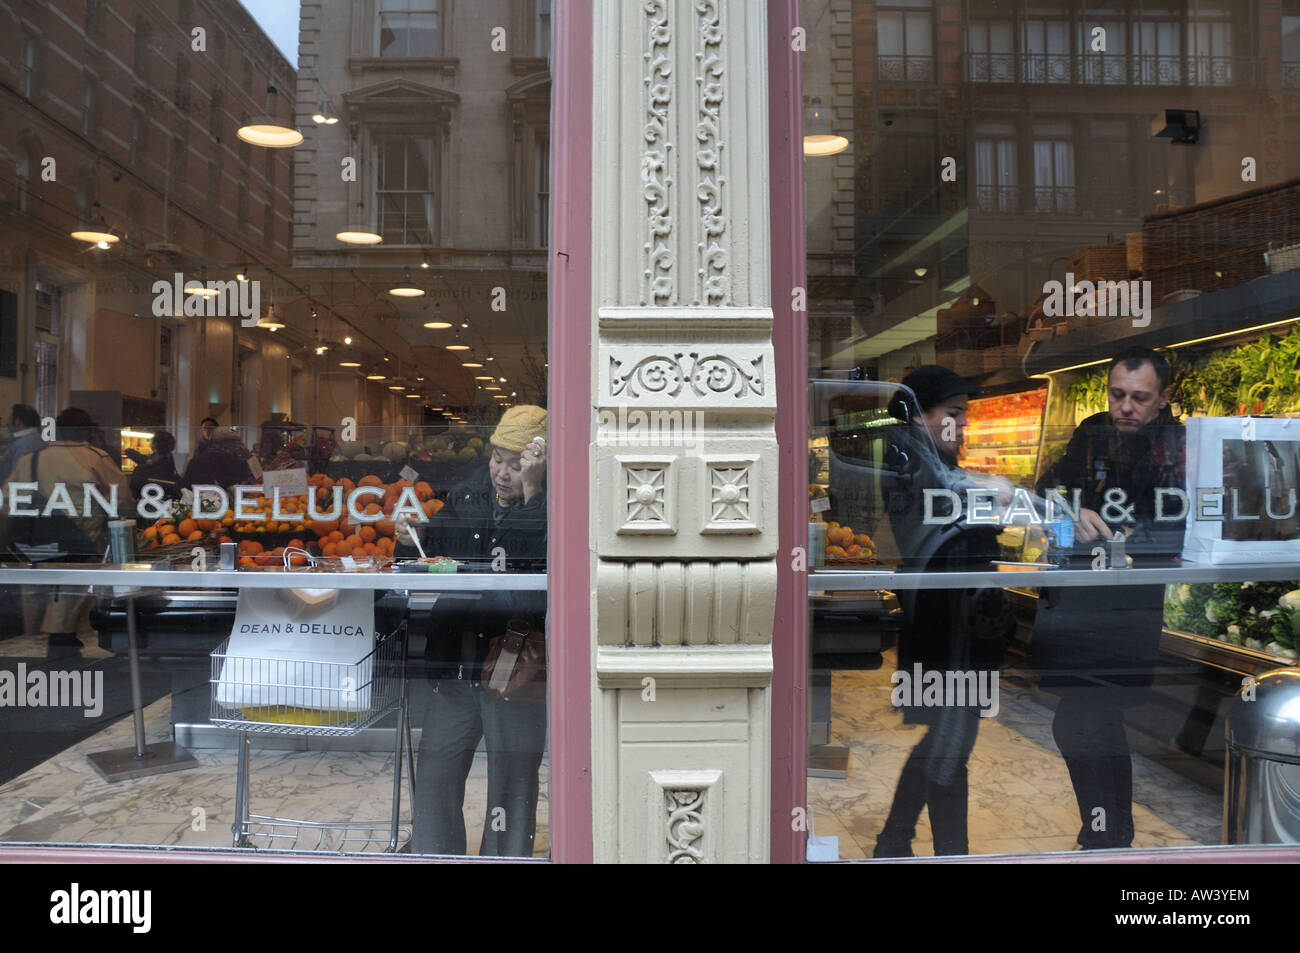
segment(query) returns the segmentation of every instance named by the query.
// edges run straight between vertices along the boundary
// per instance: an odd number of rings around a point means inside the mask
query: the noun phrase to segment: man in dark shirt
[[[1130,847],[1133,838],[1131,758],[1124,726],[1124,709],[1142,703],[1153,679],[1163,622],[1163,586],[1109,585],[1042,589],[1031,644],[1031,657],[1042,687],[1060,696],[1052,731],[1069,770],[1082,820],[1078,843],[1085,848]],[[1169,411],[1169,364],[1150,349],[1128,349],[1111,361],[1108,379],[1108,410],[1080,423],[1062,459],[1046,472],[1037,487],[1039,494],[1059,489],[1068,503],[1079,490],[1081,507],[1074,527],[1080,567],[1090,565],[1097,545],[1122,533],[1135,565],[1165,563],[1182,548],[1183,521],[1156,520],[1156,490],[1184,487],[1186,433]]]

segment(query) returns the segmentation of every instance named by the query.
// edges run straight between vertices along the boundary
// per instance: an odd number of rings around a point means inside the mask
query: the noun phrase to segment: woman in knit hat
[[[512,627],[541,631],[545,620],[545,592],[511,592],[507,576],[500,588],[486,593],[469,609],[433,610],[425,646],[431,684],[417,764],[412,847],[419,853],[464,854],[468,845],[463,810],[466,782],[479,741],[484,739],[488,761],[487,810],[479,852],[480,856],[532,856],[540,769],[546,734],[546,704],[530,700],[494,698],[481,684],[482,670],[492,641]],[[504,559],[506,570],[541,570],[546,554],[546,410],[523,404],[506,410],[489,440],[493,452],[487,466],[451,491],[444,507],[425,525],[398,520],[398,539],[409,538],[410,525],[420,532],[425,553],[480,563]],[[413,545],[402,545],[396,551],[398,558],[418,555]],[[504,809],[504,830],[498,821]]]

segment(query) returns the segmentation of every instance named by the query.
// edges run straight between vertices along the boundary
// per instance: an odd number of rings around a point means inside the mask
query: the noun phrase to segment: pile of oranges
[[[230,511],[220,519],[160,520],[143,531],[143,546],[149,548],[216,536],[220,542],[238,542],[239,563],[243,566],[282,565],[285,549],[300,548],[325,557],[391,557],[398,543],[393,513],[404,491],[409,488],[429,520],[444,506],[429,483],[401,480],[388,485],[372,474],[355,483],[347,477],[336,481],[321,473],[308,477],[309,492],[316,495],[315,511],[326,514],[333,510],[335,486],[340,488],[344,504],[340,519],[314,520],[308,516],[307,495],[280,496],[278,513],[293,520],[272,521],[273,498],[257,494],[250,495],[243,512],[257,512],[263,520],[236,520]],[[374,486],[384,491],[382,497],[376,494],[358,499],[358,510],[377,519],[366,523],[352,519],[345,504],[352,492],[362,486]],[[300,534],[284,545],[270,548],[255,537],[286,533]],[[306,556],[290,555],[290,565],[306,564]]]
[[[827,523],[826,546],[826,557],[831,558],[848,558],[871,559],[875,557],[874,544],[868,534],[855,534],[851,527],[832,521]]]
[[[142,534],[145,548],[156,548],[181,542],[202,540],[212,531],[221,528],[223,521],[213,520],[198,520],[186,518],[178,521],[163,519],[144,529]],[[230,537],[222,535],[220,542],[231,542]]]

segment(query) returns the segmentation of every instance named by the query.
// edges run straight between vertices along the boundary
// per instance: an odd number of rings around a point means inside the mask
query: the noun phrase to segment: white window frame
[[[375,0],[373,49],[375,57],[386,59],[419,58],[435,58],[441,56],[443,48],[444,16],[444,4],[439,0]],[[406,38],[406,51],[385,53],[381,44],[386,15],[397,17],[401,16],[431,18],[433,22],[434,43],[432,52],[413,54],[409,52],[409,29],[403,34]],[[412,4],[422,4],[427,3],[433,6],[431,10],[411,9]]]
[[[385,247],[425,247],[440,244],[440,203],[442,195],[439,189],[443,164],[442,145],[442,133],[437,128],[421,127],[407,129],[391,127],[375,129],[372,134],[372,163],[371,184],[372,206],[376,231],[384,237]],[[428,189],[380,189],[380,181],[383,165],[382,151],[387,141],[396,139],[428,141],[430,168],[428,172]],[[416,195],[427,195],[426,204],[428,234],[426,240],[410,240],[410,229],[406,223],[405,212],[401,232],[402,241],[391,241],[385,231],[383,196],[390,194],[407,196]]]

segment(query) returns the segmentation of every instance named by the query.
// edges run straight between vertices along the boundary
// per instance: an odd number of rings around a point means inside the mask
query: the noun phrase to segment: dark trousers
[[[1053,735],[1066,763],[1075,793],[1081,821],[1078,843],[1085,849],[1125,848],[1131,846],[1134,835],[1132,807],[1132,767],[1121,702],[1108,690],[1073,689],[1063,691],[1053,721]]]
[[[416,769],[416,789],[413,819],[413,849],[420,853],[464,855],[468,845],[463,810],[466,782],[479,741],[486,741],[488,768],[488,793],[480,856],[532,856],[539,786],[538,776],[546,738],[546,705],[499,701],[466,680],[436,681],[425,716]]]
[[[935,754],[936,728],[932,726],[912,751],[902,771],[885,825],[877,840],[874,857],[895,857],[912,856],[910,846],[922,808],[928,807],[935,856],[965,855],[969,853],[967,829],[968,796],[967,763],[976,739],[979,717],[977,712],[973,711],[961,723],[957,749],[948,764],[939,764]],[[932,779],[935,775],[952,779],[946,784],[940,784]]]

